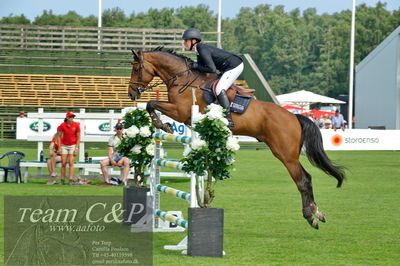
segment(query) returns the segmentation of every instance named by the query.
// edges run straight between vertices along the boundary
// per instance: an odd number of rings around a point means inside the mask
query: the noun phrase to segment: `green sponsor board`
[[[99,130],[103,132],[107,132],[111,131],[111,126],[109,122],[105,122],[105,123],[100,124],[98,128]]]
[[[39,122],[34,122],[30,124],[29,127],[32,131],[39,132]],[[49,123],[45,122],[43,122],[43,132],[49,131],[51,129],[51,125]]]

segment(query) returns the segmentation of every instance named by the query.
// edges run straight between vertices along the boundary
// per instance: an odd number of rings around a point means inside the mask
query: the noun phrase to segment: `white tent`
[[[343,104],[346,102],[332,98],[314,93],[309,91],[303,90],[295,92],[280,95],[276,96],[281,105],[284,104],[292,104],[304,107],[314,103],[322,103],[339,104]]]

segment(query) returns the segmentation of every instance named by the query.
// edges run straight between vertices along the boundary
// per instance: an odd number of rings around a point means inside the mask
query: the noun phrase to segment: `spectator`
[[[123,126],[119,120],[115,127],[116,134],[109,138],[108,147],[108,158],[101,161],[100,163],[102,174],[103,172],[104,180],[108,185],[110,183],[108,170],[106,166],[111,166],[122,167],[123,165],[123,176],[122,181],[123,185],[127,185],[127,177],[129,173],[130,167],[128,158],[120,156],[116,150],[116,147],[120,144],[123,137]]]
[[[345,130],[344,123],[345,125],[345,121],[342,114],[341,115],[339,110],[336,110],[334,115],[331,118],[332,124],[332,128],[336,131],[338,129],[342,129],[343,131]]]
[[[324,114],[318,119],[317,126],[322,129],[327,129],[331,128],[331,120],[329,118],[328,114]]]
[[[20,111],[19,114],[19,118],[26,118],[25,113],[24,111]]]
[[[331,129],[332,128],[332,124],[330,119],[328,117],[324,122],[324,129]]]
[[[58,151],[61,153],[62,168],[61,169],[61,185],[65,185],[66,165],[68,159],[69,165],[69,183],[71,186],[74,182],[73,176],[74,174],[74,160],[76,155],[77,155],[80,143],[80,137],[81,133],[80,125],[73,121],[75,114],[71,112],[67,112],[66,117],[63,123],[59,126],[57,130],[61,136],[61,146]]]
[[[49,178],[47,184],[52,185],[56,183],[55,179],[57,175],[56,170],[55,172],[56,164],[56,163],[61,161],[61,154],[59,153],[58,152],[60,144],[60,134],[58,131],[53,137],[49,146],[49,153],[50,157],[47,161],[48,169],[50,177]]]
[[[326,115],[322,115],[316,122],[316,124],[320,129],[324,128],[324,123],[325,119],[324,116]]]

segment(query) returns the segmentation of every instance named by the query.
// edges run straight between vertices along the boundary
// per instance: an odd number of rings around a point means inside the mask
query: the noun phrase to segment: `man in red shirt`
[[[80,142],[81,129],[79,124],[73,121],[75,114],[71,112],[67,112],[66,117],[64,121],[56,130],[61,134],[61,144],[60,148],[62,165],[61,172],[61,184],[64,185],[64,181],[66,173],[66,165],[68,160],[70,168],[69,169],[69,183],[71,186],[74,182],[73,176],[74,174],[74,161],[75,157],[78,153]]]

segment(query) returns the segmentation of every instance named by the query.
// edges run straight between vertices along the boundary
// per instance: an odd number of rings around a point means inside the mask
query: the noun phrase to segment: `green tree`
[[[104,11],[102,17],[102,21],[103,27],[121,27],[128,26],[128,19],[125,15],[124,11],[117,7],[116,8],[108,9]]]
[[[30,20],[27,18],[22,14],[18,16],[14,16],[13,14],[9,14],[11,15],[7,17],[2,17],[4,18],[0,19],[0,24],[8,24],[23,25],[27,25],[31,24]]]
[[[41,16],[35,17],[35,18],[32,24],[37,25],[55,25],[62,26],[61,20],[60,16],[56,15],[54,15],[52,10],[46,11],[48,10],[44,10]]]
[[[160,10],[156,9],[149,9],[148,14],[148,15],[150,19],[150,26],[153,28],[181,28],[184,26],[182,22],[178,17],[174,15],[174,9],[164,8]]]
[[[176,15],[182,22],[185,27],[195,28],[201,31],[205,32],[212,31],[216,31],[217,18],[214,16],[212,11],[210,11],[208,6],[201,4],[196,7],[189,7],[179,8],[176,13]]]

